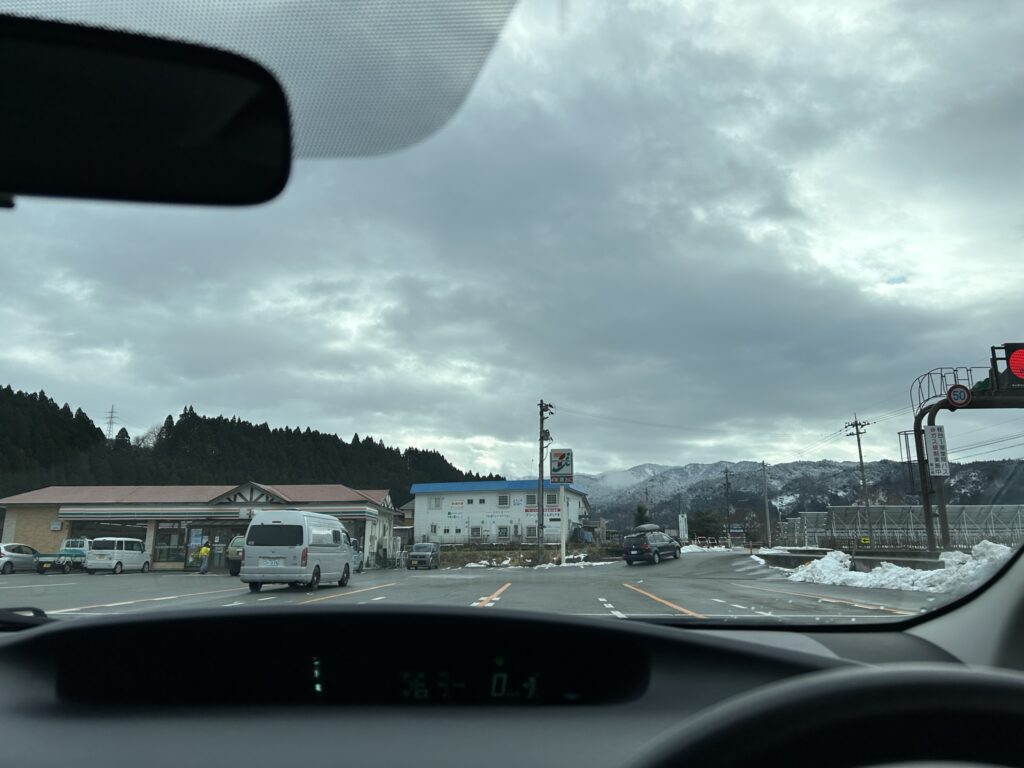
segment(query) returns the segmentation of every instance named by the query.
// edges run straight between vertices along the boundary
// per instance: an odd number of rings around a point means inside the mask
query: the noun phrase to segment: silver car
[[[39,554],[37,550],[27,545],[15,543],[0,544],[0,573],[9,574],[15,571],[31,571],[35,570],[37,559]]]

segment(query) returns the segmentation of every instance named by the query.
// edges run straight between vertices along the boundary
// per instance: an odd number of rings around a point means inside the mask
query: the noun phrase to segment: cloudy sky
[[[660,3],[527,0],[514,11],[464,104],[440,131],[406,149],[376,157],[299,159],[284,196],[265,206],[231,211],[24,199],[0,217],[0,381],[82,407],[98,421],[112,403],[133,436],[191,403],[199,412],[381,438],[390,444],[437,448],[461,467],[524,476],[536,465],[537,399],[557,404],[550,426],[557,446],[576,449],[578,470],[593,472],[651,462],[852,458],[857,446],[840,428],[857,413],[870,421],[865,458],[899,458],[896,431],[910,427],[908,387],[917,375],[937,366],[986,364],[989,345],[1024,339],[1021,180],[1024,176],[1024,4],[915,2]],[[1024,419],[1009,410],[946,417],[952,448],[1024,433]],[[1022,455],[1016,438],[992,445],[991,457]]]

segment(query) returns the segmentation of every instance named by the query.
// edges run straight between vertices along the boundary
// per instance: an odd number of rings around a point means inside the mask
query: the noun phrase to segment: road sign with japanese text
[[[948,476],[950,475],[944,427],[939,425],[926,425],[924,429],[925,446],[929,469],[929,475],[934,476]]]

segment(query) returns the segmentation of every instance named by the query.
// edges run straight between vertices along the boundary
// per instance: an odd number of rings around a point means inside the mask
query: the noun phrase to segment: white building
[[[483,481],[414,484],[411,488],[415,500],[414,541],[448,544],[493,543],[536,543],[538,521],[537,480]],[[573,485],[555,484],[544,480],[544,541],[559,542],[564,514],[567,537],[589,514],[590,507],[585,493]]]

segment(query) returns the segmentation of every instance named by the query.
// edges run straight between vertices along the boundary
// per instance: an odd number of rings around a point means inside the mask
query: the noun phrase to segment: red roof
[[[114,504],[207,503],[247,484],[227,485],[73,486],[51,486],[0,499],[0,505],[17,504]],[[290,503],[337,502],[371,502],[382,506],[390,493],[386,490],[361,491],[339,484],[284,485],[257,484]]]

